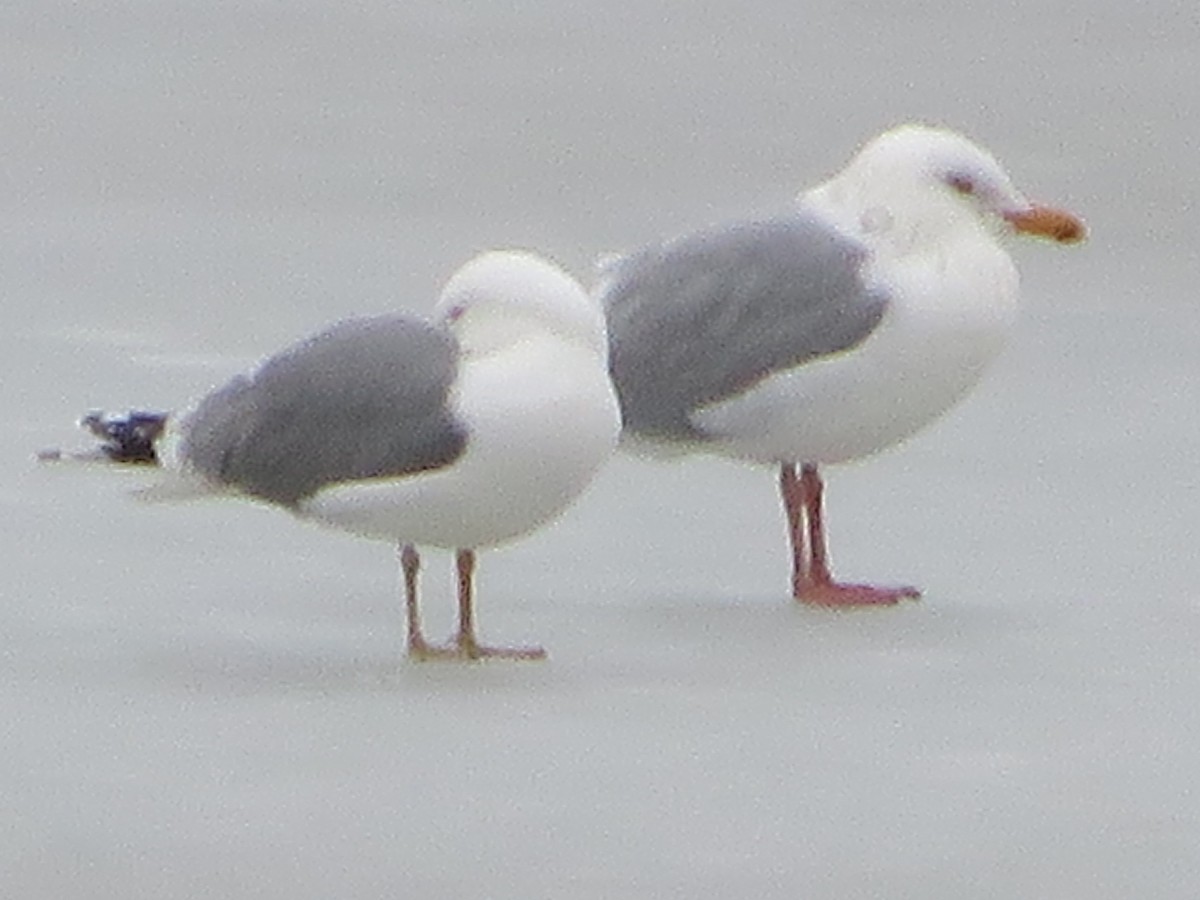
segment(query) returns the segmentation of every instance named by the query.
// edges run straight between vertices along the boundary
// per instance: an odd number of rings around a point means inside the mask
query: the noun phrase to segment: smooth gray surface
[[[700,407],[735,396],[771,374],[857,345],[873,331],[887,308],[887,296],[864,285],[861,268],[866,249],[836,234],[811,217],[794,214],[764,220],[724,224],[642,250],[616,263],[598,297],[605,306],[609,328],[610,368],[621,403],[625,428],[632,433],[698,441],[709,437],[690,418]]]
[[[273,356],[247,375],[239,375],[204,398],[185,422],[179,457],[201,474],[253,496],[290,506],[335,482],[412,474],[449,465],[464,451],[469,436],[464,423],[456,420],[448,403],[458,369],[458,346],[448,331],[409,316],[392,315],[343,321]]]
[[[1199,879],[1200,644],[1198,272],[1200,34],[1193,3],[849,3],[611,4],[527,3],[517,15],[493,4],[24,2],[0,6],[0,277],[4,428],[0,433],[0,713],[0,896],[85,898],[678,897],[1193,899]],[[539,246],[582,275],[593,257],[733,217],[765,214],[844,163],[862,139],[914,116],[950,123],[994,151],[1029,197],[1078,211],[1093,233],[1082,248],[1019,247],[1027,307],[1014,342],[978,392],[939,425],[883,457],[829,471],[830,524],[840,575],[924,586],[923,602],[855,616],[789,606],[783,524],[771,472],[703,458],[668,466],[618,460],[559,525],[480,560],[479,626],[498,643],[536,639],[551,651],[546,666],[417,667],[401,662],[402,623],[393,550],[242,503],[143,508],[127,497],[139,474],[34,465],[34,449],[81,440],[70,421],[90,405],[168,407],[203,394],[255,359],[338,318],[427,297],[475,250],[507,243]],[[423,605],[433,637],[452,629],[451,562],[431,553]]]

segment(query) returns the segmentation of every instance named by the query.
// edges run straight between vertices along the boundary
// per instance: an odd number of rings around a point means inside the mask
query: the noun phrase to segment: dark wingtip
[[[165,429],[168,418],[168,413],[132,410],[123,415],[109,415],[94,409],[80,419],[79,425],[101,440],[100,453],[110,461],[126,464],[158,464],[156,443]]]

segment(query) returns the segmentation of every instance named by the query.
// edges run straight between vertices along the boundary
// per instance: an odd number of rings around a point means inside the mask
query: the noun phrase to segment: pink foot
[[[894,605],[905,599],[918,599],[921,593],[917,588],[907,586],[895,587],[886,587],[858,584],[846,584],[834,582],[813,584],[800,588],[794,598],[799,602],[807,604],[834,608],[868,606]]]
[[[496,647],[480,645],[473,645],[464,651],[466,658],[474,660],[485,659],[536,660],[544,660],[547,656],[545,649],[539,646],[509,647]]]
[[[421,639],[416,641],[410,640],[408,650],[410,659],[421,662],[440,660],[463,661],[472,661],[486,659],[538,660],[545,659],[547,654],[543,648],[535,646],[525,647],[496,647],[481,645],[471,640],[459,640],[446,645],[433,645]]]

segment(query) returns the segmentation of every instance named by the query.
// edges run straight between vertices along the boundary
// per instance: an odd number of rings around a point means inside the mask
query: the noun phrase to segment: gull
[[[172,474],[148,494],[163,500],[215,494],[235,494],[282,507],[302,519],[397,544],[404,584],[409,656],[418,659],[542,658],[542,647],[489,647],[476,640],[473,587],[477,551],[512,541],[556,518],[584,489],[618,442],[620,413],[607,370],[604,314],[573,278],[544,259],[525,252],[492,251],[467,263],[447,283],[429,321],[400,314],[345,320],[277,354],[207,395],[168,428],[162,461]],[[418,606],[419,544],[455,551],[459,618],[456,637],[447,645],[431,645],[422,634]]]
[[[626,440],[633,448],[660,454],[706,452],[777,467],[792,553],[792,595],[800,602],[829,606],[887,605],[920,595],[915,588],[842,583],[832,576],[827,548],[820,466],[868,457],[915,434],[968,394],[1012,334],[1019,306],[1018,273],[1002,241],[1014,233],[1070,244],[1085,238],[1084,223],[1069,212],[1028,201],[990,153],[954,131],[908,123],[869,140],[843,170],[800,196],[786,212],[773,217],[725,223],[636,251],[607,263],[595,291],[608,317],[611,371],[623,411]]]

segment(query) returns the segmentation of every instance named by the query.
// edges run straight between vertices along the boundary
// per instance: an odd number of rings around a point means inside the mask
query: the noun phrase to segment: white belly
[[[861,344],[848,351],[770,376],[739,396],[700,409],[692,416],[694,424],[713,440],[713,450],[762,462],[836,463],[870,455],[907,438],[945,412],[969,392],[1004,345],[1015,324],[1018,288],[1016,269],[1000,247],[993,245],[935,260],[889,267],[887,274],[894,300],[875,332]],[[956,260],[953,269],[944,265],[947,258]]]
[[[447,468],[406,477],[335,485],[322,490],[301,505],[300,513],[316,521],[367,536],[448,548],[489,547],[523,535],[559,515],[579,495],[616,446],[620,420],[617,402],[603,365],[591,354],[562,342],[528,341],[510,350],[465,363],[454,399],[455,410],[471,431],[465,453]]]

